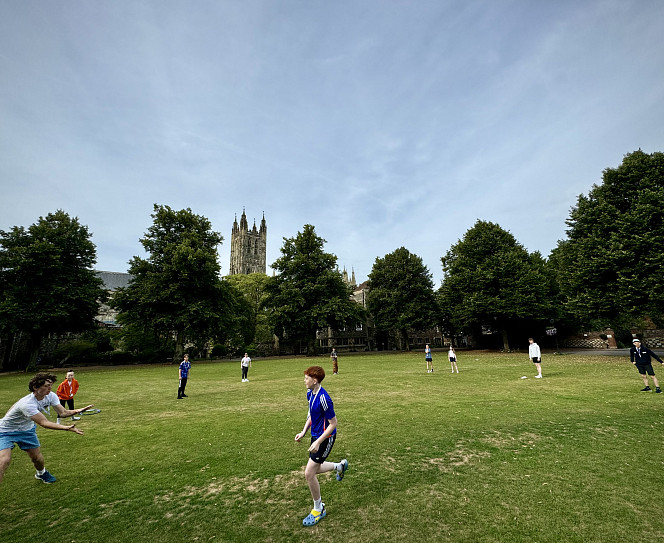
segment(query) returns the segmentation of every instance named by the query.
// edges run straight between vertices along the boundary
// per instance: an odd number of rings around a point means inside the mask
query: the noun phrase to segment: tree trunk
[[[401,340],[401,350],[404,351],[410,351],[410,345],[408,339],[408,334],[406,329],[402,329],[400,332]]]
[[[31,334],[30,338],[29,347],[29,356],[25,370],[27,372],[33,372],[37,370],[37,359],[39,355],[41,344],[42,334]]]
[[[174,361],[178,362],[183,359],[184,351],[184,333],[181,329],[176,332],[176,337],[174,357]]]
[[[502,331],[503,345],[504,351],[507,352],[510,350],[507,331],[508,330],[504,329]]]

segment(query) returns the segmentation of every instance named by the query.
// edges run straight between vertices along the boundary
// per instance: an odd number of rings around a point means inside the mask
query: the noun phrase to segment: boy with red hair
[[[295,441],[299,442],[311,427],[311,443],[309,449],[309,459],[305,469],[305,478],[308,484],[314,502],[314,506],[309,515],[303,519],[303,526],[314,526],[326,516],[325,505],[322,501],[317,475],[334,470],[338,481],[342,480],[348,467],[348,461],[344,459],[337,463],[326,461],[332,449],[336,436],[337,420],[332,401],[328,393],[322,388],[321,383],[325,376],[325,370],[319,366],[311,366],[304,371],[304,382],[307,389],[307,398],[309,409],[306,422],[302,431],[295,436]]]

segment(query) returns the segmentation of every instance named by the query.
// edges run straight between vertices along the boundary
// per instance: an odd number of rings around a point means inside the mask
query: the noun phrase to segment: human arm
[[[327,420],[329,424],[323,434],[313,442],[311,444],[308,451],[313,453],[317,452],[319,448],[321,443],[329,437],[333,433],[337,426],[337,420],[336,416],[331,419]]]
[[[652,356],[653,357],[661,363],[659,364],[664,364],[664,363],[660,357],[655,353],[651,350],[649,348],[650,353]]]
[[[48,429],[68,431],[72,431],[82,436],[84,432],[77,428],[75,424],[69,425],[63,425],[49,421],[42,413],[38,413],[30,418],[33,420],[33,421],[43,427]],[[65,410],[60,406],[53,406],[56,407],[60,407],[62,411],[73,413],[76,412],[81,412],[81,410]],[[56,408],[56,412],[57,410],[60,415],[60,413]]]
[[[94,407],[94,404],[90,404],[82,408],[78,409],[71,410],[65,409],[62,405],[58,404],[54,404],[53,407],[57,413],[58,417],[62,418],[71,416],[79,414],[85,411]]]
[[[300,433],[296,434],[295,439],[298,442],[305,436],[311,425],[311,418],[312,417],[308,416],[303,429]]]

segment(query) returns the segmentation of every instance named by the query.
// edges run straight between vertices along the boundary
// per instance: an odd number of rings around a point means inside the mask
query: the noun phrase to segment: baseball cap
[[[633,343],[639,342],[639,343],[641,342],[640,339],[636,338],[634,340],[633,338]]]

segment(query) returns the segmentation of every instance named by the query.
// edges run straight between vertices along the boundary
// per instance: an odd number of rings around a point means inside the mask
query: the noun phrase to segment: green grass
[[[194,363],[187,389],[190,398],[177,401],[177,366],[78,370],[81,389],[76,398],[77,407],[94,402],[103,412],[80,420],[85,436],[37,428],[47,467],[59,480],[51,486],[38,482],[28,456],[17,448],[0,489],[0,541],[99,542],[263,541],[396,542],[424,541],[485,542],[650,542],[664,539],[663,467],[664,394],[640,393],[642,381],[628,360],[618,357],[544,356],[543,380],[537,380],[526,354],[459,353],[460,374],[451,375],[443,353],[435,353],[436,373],[426,374],[423,353],[340,356],[340,375],[333,376],[328,358],[254,361],[249,383],[240,383],[240,363]],[[311,508],[310,495],[303,476],[307,445],[292,440],[304,423],[307,408],[302,371],[311,364],[320,364],[330,371],[323,384],[333,398],[339,421],[339,435],[330,459],[349,458],[350,468],[341,484],[330,474],[319,477],[328,517],[314,528],[302,528],[301,521]],[[0,376],[0,411],[4,412],[27,391],[28,375]]]

